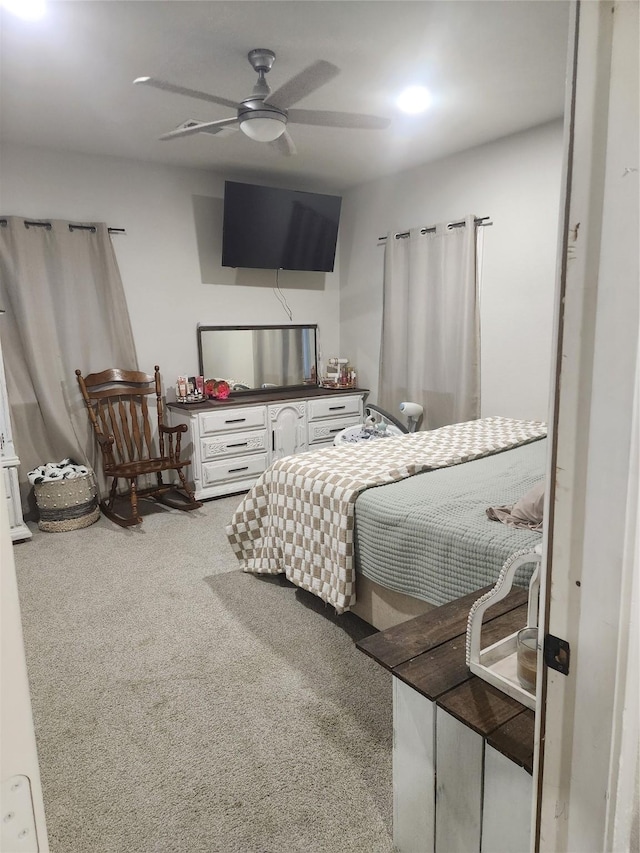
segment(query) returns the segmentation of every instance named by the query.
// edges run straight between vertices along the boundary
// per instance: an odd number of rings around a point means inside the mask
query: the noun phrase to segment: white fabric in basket
[[[57,463],[47,463],[27,473],[28,482],[32,485],[65,479],[74,479],[88,474],[89,470],[86,466],[73,463],[70,459],[64,459]]]

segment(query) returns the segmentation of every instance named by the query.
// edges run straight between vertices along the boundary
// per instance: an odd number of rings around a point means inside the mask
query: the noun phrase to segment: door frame
[[[571,649],[568,676],[543,666],[535,735],[533,851],[595,851],[623,849],[629,838],[634,805],[638,739],[637,612],[630,605],[638,593],[638,370],[638,2],[578,2],[572,3],[566,110],[566,123],[555,325],[555,363],[550,418],[550,444],[540,622],[543,632],[567,640]]]

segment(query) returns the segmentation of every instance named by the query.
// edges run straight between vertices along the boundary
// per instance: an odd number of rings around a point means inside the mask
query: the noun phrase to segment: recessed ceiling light
[[[432,97],[428,89],[422,86],[415,86],[407,87],[398,97],[396,103],[399,108],[406,113],[415,114],[420,113],[428,109],[432,101]]]
[[[37,20],[41,18],[45,15],[46,7],[45,0],[1,0],[0,5],[9,12],[25,20]]]

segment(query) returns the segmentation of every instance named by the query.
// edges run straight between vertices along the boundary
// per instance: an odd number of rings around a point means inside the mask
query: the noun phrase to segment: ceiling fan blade
[[[297,151],[293,140],[287,131],[285,130],[283,134],[275,140],[271,141],[269,144],[285,156],[290,156],[295,155]]]
[[[288,122],[340,128],[363,129],[385,129],[391,124],[390,119],[366,114],[349,113],[333,111],[299,110],[290,110],[288,114]]]
[[[340,69],[327,61],[319,60],[302,71],[265,98],[265,102],[277,106],[282,109],[286,109],[317,89],[324,85],[340,73]]]
[[[225,98],[220,97],[196,90],[173,84],[156,78],[148,77],[140,77],[133,81],[135,85],[144,85],[170,92],[206,101],[234,109],[238,109],[238,103]]]
[[[232,135],[239,130],[239,123],[235,120],[228,120],[229,123],[225,125],[221,125],[217,127],[213,126],[201,126],[199,132],[213,135],[225,132],[224,136]]]
[[[158,140],[165,141],[190,135],[202,132],[213,134],[220,132],[225,128],[238,122],[238,118],[230,118],[217,121],[204,123],[200,122],[187,123],[174,130],[162,135]]]

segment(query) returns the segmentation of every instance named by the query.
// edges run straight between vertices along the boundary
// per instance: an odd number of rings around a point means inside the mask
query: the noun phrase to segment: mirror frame
[[[314,331],[314,350],[313,354],[316,380],[315,384],[305,383],[278,386],[270,389],[256,388],[232,391],[232,396],[242,395],[263,394],[270,391],[306,389],[319,387],[318,364],[318,324],[279,324],[247,325],[210,325],[198,324],[197,329],[198,363],[199,374],[205,378],[214,378],[204,376],[202,337],[202,332],[211,331],[242,331],[273,330],[308,329]]]

